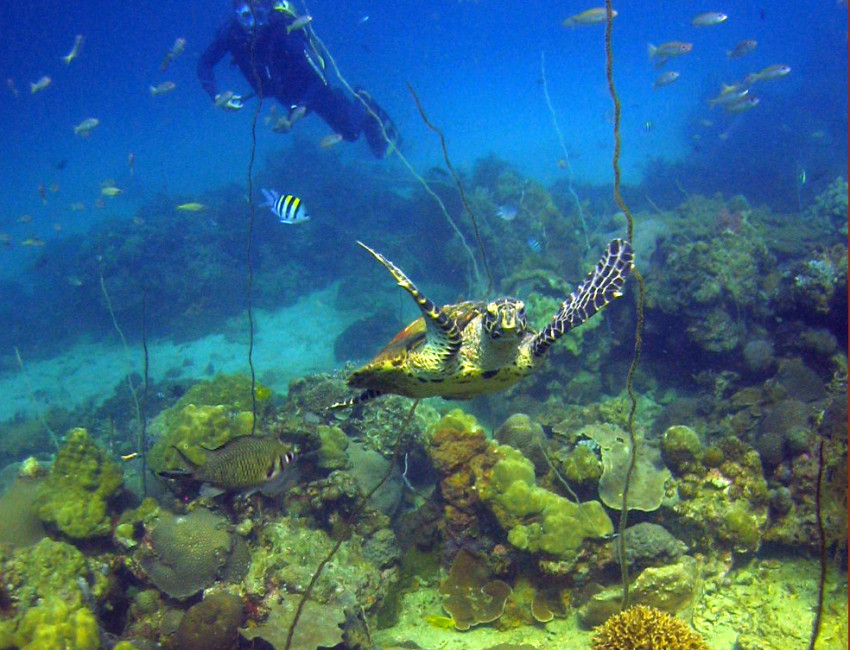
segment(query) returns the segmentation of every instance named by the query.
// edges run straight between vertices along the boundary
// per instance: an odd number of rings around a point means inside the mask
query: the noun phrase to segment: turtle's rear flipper
[[[364,403],[384,394],[383,391],[373,389],[369,389],[362,392],[358,395],[332,404],[328,407],[328,410],[337,410],[352,407]]]
[[[432,301],[422,294],[402,270],[382,255],[363,243],[359,241],[357,243],[366,250],[388,270],[399,285],[411,295],[419,307],[424,317],[427,329],[429,342],[435,348],[440,350],[444,357],[444,363],[449,361],[459,353],[462,342],[462,336],[454,319],[450,317]]]
[[[532,350],[535,357],[539,357],[545,354],[549,347],[568,331],[582,324],[614,299],[621,296],[623,287],[633,265],[633,251],[628,241],[614,238],[608,245],[605,252],[595,268],[562,305],[555,317],[535,338],[532,343]]]

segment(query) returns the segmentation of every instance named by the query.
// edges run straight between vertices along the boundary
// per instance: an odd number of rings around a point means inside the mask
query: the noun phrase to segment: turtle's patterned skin
[[[463,399],[508,388],[535,370],[548,349],[565,333],[581,324],[619,296],[632,267],[633,253],[627,240],[614,239],[608,245],[604,254],[594,269],[562,305],[549,324],[539,334],[529,329],[523,301],[507,297],[488,302],[464,302],[440,308],[420,292],[401,270],[379,253],[358,242],[391,273],[399,285],[413,297],[423,314],[404,329],[371,361],[353,373],[348,380],[349,387],[364,389],[358,396],[332,406],[336,408],[354,405],[387,393],[419,398],[438,396],[448,399]]]

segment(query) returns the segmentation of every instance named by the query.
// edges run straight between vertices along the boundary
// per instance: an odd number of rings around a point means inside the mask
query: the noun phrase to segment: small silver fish
[[[272,212],[276,215],[281,223],[286,224],[295,224],[307,221],[310,218],[303,206],[301,199],[299,197],[289,194],[282,195],[275,190],[270,190],[262,189],[265,200],[260,207],[269,207]]]
[[[677,80],[680,76],[680,73],[676,71],[669,71],[663,73],[659,75],[653,84],[653,89],[657,89],[671,84]]]
[[[728,16],[726,14],[719,12],[705,12],[699,14],[692,19],[691,23],[693,26],[700,27],[711,26],[719,24],[727,20]]]
[[[312,16],[308,15],[302,15],[297,18],[290,24],[286,28],[287,34],[290,34],[291,32],[303,29],[312,21]]]
[[[740,42],[731,50],[727,51],[727,57],[732,58],[739,58],[753,51],[757,46],[757,41],[752,39],[747,39]]]

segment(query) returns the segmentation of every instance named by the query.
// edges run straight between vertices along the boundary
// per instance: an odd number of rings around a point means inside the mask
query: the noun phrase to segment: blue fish
[[[533,237],[529,237],[527,241],[529,248],[535,253],[540,253],[542,249],[542,245],[537,239]]]
[[[271,190],[261,189],[266,200],[260,207],[269,207],[272,212],[276,215],[281,223],[288,224],[294,224],[303,222],[309,220],[309,216],[304,208],[300,198],[296,196],[289,194],[282,195],[275,190]]]

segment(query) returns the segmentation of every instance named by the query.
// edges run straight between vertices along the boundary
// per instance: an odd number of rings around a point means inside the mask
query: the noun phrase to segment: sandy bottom
[[[0,422],[19,416],[32,417],[52,406],[60,406],[70,410],[83,405],[95,406],[112,395],[114,390],[130,371],[143,373],[143,352],[139,347],[125,351],[120,344],[77,344],[59,356],[44,360],[24,361],[25,372],[18,370],[0,375]],[[334,307],[337,285],[332,285],[326,289],[303,297],[297,303],[276,311],[254,310],[255,334],[253,357],[257,378],[277,392],[286,394],[290,380],[306,374],[331,370],[341,364],[334,359],[333,343],[338,335],[361,315],[357,311],[342,312]],[[151,381],[207,378],[217,373],[248,373],[247,321],[243,315],[232,329],[241,333],[235,339],[222,334],[210,334],[194,341],[175,343],[169,340],[150,341],[149,346],[149,374]]]
[[[807,648],[813,620],[818,571],[818,564],[810,559],[784,559],[754,560],[744,567],[705,580],[701,595],[683,618],[699,631],[711,650],[786,650]],[[445,616],[436,587],[422,587],[403,596],[403,606],[399,622],[390,628],[372,632],[372,640],[386,649],[419,647],[431,650],[484,650],[522,645],[540,650],[563,649],[591,649],[593,632],[582,628],[575,613],[544,625],[524,626],[502,631],[493,625],[478,626],[464,632],[436,627],[425,620],[430,616]],[[828,577],[822,627],[816,650],[842,650],[848,648],[847,576],[832,570]]]

